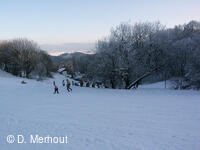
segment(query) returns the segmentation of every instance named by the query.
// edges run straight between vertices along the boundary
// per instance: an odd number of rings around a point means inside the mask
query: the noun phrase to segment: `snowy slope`
[[[8,77],[16,78],[14,76],[9,73],[6,72],[1,70],[0,68],[0,77],[3,78],[10,78]]]
[[[165,82],[163,81],[159,82],[150,84],[144,84],[139,86],[139,88],[145,88],[158,89],[164,89],[165,87]],[[171,82],[169,81],[167,81],[166,84],[166,88],[168,89],[172,89],[173,86]]]
[[[0,149],[3,150],[92,150],[200,150],[200,93],[197,91],[179,91],[156,88],[142,87],[137,90],[122,90],[100,89],[73,87],[73,92],[69,93],[63,88],[61,84],[64,77],[60,75],[55,75],[55,79],[49,79],[42,82],[38,82],[33,80],[26,80],[27,84],[20,84],[22,79],[10,76],[6,73],[0,72]],[[10,134],[16,135],[23,134],[27,140],[30,134],[34,135],[37,134],[41,136],[68,136],[68,144],[31,144],[27,142],[26,144],[7,144],[6,137]],[[55,80],[59,88],[60,94],[54,96],[52,83]]]

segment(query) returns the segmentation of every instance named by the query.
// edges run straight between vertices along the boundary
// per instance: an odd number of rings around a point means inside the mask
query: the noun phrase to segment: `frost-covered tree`
[[[99,40],[96,48],[97,52],[87,66],[90,66],[88,71],[93,73],[93,77],[109,82],[112,88],[127,88],[133,81],[146,74],[148,74],[157,77],[157,80],[164,80],[169,79],[174,77],[187,78],[189,84],[194,85],[195,80],[190,80],[193,74],[197,80],[198,72],[198,67],[193,66],[198,66],[199,62],[199,56],[198,54],[200,42],[200,27],[199,29],[200,22],[192,21],[187,24],[175,26],[175,28],[167,29],[162,25],[158,22],[151,23],[147,22],[143,23],[137,23],[133,25],[126,23],[121,24],[115,28],[112,28],[110,35],[102,40]],[[156,71],[156,74],[152,72],[152,71]]]
[[[28,78],[30,74],[36,67],[38,63],[42,63],[45,67],[47,70],[47,74],[45,75],[49,75],[50,73],[50,71],[49,71],[52,64],[50,59],[48,55],[40,49],[36,43],[32,41],[30,41],[26,39],[13,39],[15,40],[5,41],[0,44],[0,58],[1,66],[4,66],[4,70],[11,73],[15,75],[27,77]]]

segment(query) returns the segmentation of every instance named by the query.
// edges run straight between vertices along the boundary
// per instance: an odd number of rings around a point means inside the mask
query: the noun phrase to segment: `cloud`
[[[55,45],[51,44],[42,44],[40,45],[41,49],[46,51],[50,54],[54,55],[58,55],[64,53],[79,52],[83,52],[88,53],[94,51],[95,45],[95,43],[65,43],[61,44],[56,44],[58,45],[54,44]]]

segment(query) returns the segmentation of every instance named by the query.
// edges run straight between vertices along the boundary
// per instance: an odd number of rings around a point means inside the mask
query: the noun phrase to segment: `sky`
[[[159,21],[168,27],[173,27],[174,25],[187,23],[191,20],[195,20],[200,21],[200,0],[0,0],[0,40],[6,40],[16,38],[27,38],[35,41],[44,49],[50,52],[57,51],[72,50],[77,51],[80,49],[89,50],[93,47],[95,42],[100,39],[109,34],[111,27],[114,27],[118,25],[122,22],[129,22],[133,24],[136,22],[155,21]],[[83,49],[81,46],[82,43]]]

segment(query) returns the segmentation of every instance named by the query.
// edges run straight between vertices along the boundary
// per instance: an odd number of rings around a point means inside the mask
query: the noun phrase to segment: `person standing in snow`
[[[57,94],[55,93],[59,94],[58,87],[55,82],[54,80],[53,84],[54,86],[54,94]]]
[[[72,89],[70,87],[71,84],[69,80],[67,78],[67,88],[68,92],[72,91]]]
[[[62,83],[63,86],[65,86],[65,80],[63,80]]]
[[[89,80],[86,84],[86,87],[90,87],[90,85]]]
[[[83,80],[81,78],[80,82],[80,86],[83,87]]]
[[[95,82],[92,83],[92,88],[95,88]]]

